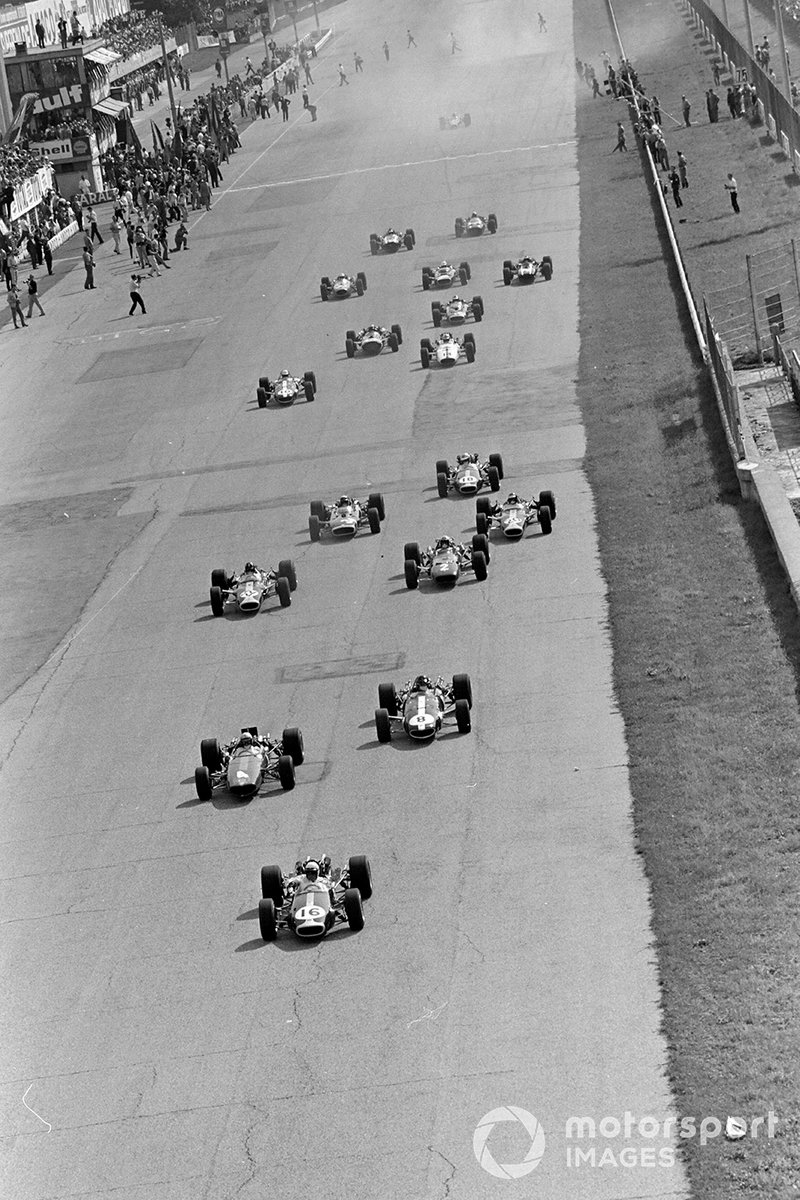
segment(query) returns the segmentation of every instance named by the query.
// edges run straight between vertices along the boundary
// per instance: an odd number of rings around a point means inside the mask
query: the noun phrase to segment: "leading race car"
[[[368,527],[372,533],[380,533],[381,521],[386,517],[383,493],[371,493],[367,499],[357,500],[345,495],[341,496],[338,501],[329,505],[317,500],[310,502],[309,533],[312,541],[318,541],[323,531],[339,538],[355,536],[358,529]]]
[[[374,325],[369,325],[357,333],[353,330],[346,330],[345,346],[347,357],[352,359],[358,353],[367,356],[377,356],[386,346],[393,352],[397,352],[402,341],[402,332],[399,324],[393,324],[390,329]]]
[[[452,676],[452,684],[448,685],[441,676],[434,681],[424,675],[417,676],[398,691],[393,683],[381,683],[378,687],[378,707],[375,711],[376,732],[380,743],[389,743],[393,729],[404,732],[414,741],[430,741],[440,731],[445,720],[454,718],[460,733],[468,733],[471,729],[472,690],[469,674],[463,673]]]
[[[436,267],[422,267],[422,286],[424,291],[431,288],[448,287],[458,284],[465,286],[471,276],[471,270],[468,262],[461,262],[458,267],[444,260]]]
[[[279,561],[277,568],[263,569],[248,561],[241,573],[228,574],[227,570],[218,568],[211,571],[210,603],[213,615],[218,617],[223,615],[227,605],[242,613],[255,614],[260,610],[262,601],[276,594],[282,607],[288,607],[291,603],[291,592],[297,588],[296,568],[292,559]]]
[[[449,117],[440,115],[439,120],[440,129],[467,127],[471,126],[471,117],[469,113],[463,113],[461,114],[453,112]]]
[[[285,875],[277,864],[261,867],[261,898],[258,908],[260,934],[264,941],[274,941],[280,929],[288,929],[301,939],[310,940],[322,938],[338,923],[347,923],[354,932],[364,928],[363,902],[369,900],[373,894],[371,868],[368,858],[363,855],[350,856],[346,869],[331,868],[331,860],[327,855],[296,862],[293,876]]]
[[[425,577],[442,586],[454,586],[463,573],[473,572],[480,582],[487,578],[490,555],[488,537],[475,533],[470,547],[447,536],[440,537],[435,544],[422,550],[417,542],[406,543],[404,547],[404,571],[406,587],[411,590],[418,589],[420,577]]]
[[[202,766],[195,769],[195,788],[200,800],[210,800],[216,787],[225,787],[229,793],[238,798],[253,797],[266,778],[277,779],[285,791],[295,788],[295,767],[304,763],[304,749],[301,731],[294,727],[284,729],[281,740],[273,740],[270,735],[259,735],[257,726],[243,728],[240,735],[222,746],[216,738],[202,739],[200,748]]]
[[[389,254],[395,253],[404,247],[408,250],[414,249],[415,241],[415,234],[413,229],[407,228],[403,234],[391,227],[381,236],[372,232],[370,236],[370,251],[372,255],[377,255],[382,253]]]
[[[316,392],[316,379],[314,371],[306,371],[302,378],[292,376],[288,370],[284,368],[273,382],[268,376],[260,377],[257,392],[257,401],[260,408],[266,407],[269,402],[273,400],[279,405],[284,406],[291,405],[301,394],[309,402],[314,401]]]
[[[474,362],[475,356],[475,346],[474,335],[470,332],[465,333],[462,339],[457,338],[449,332],[444,332],[433,344],[429,338],[421,338],[420,349],[420,358],[423,369],[428,368],[432,363],[444,367],[454,367],[462,356],[470,363]]]
[[[434,326],[438,328],[443,322],[452,325],[464,324],[471,315],[476,323],[482,321],[484,313],[484,304],[481,296],[474,296],[472,301],[467,301],[456,295],[443,302],[434,300],[431,304],[431,313]]]
[[[499,529],[505,537],[511,540],[520,540],[528,526],[538,522],[542,534],[546,535],[551,533],[556,513],[555,497],[551,490],[540,491],[538,499],[524,500],[513,491],[503,503],[492,502],[488,497],[479,497],[476,503],[476,524],[478,534],[488,535],[492,529]]]
[[[452,489],[463,495],[473,495],[483,487],[488,487],[494,492],[499,491],[500,483],[504,473],[502,456],[498,453],[491,453],[487,461],[481,461],[477,452],[457,454],[456,466],[451,467],[447,460],[437,460],[436,466],[438,495],[444,499]]]
[[[496,214],[490,212],[486,218],[473,211],[468,218],[456,217],[455,222],[455,237],[460,238],[466,236],[479,236],[485,232],[492,234],[497,233],[498,225]]]
[[[515,263],[510,260],[505,260],[503,266],[503,282],[507,287],[515,280],[521,284],[533,283],[538,278],[548,281],[552,278],[553,266],[551,257],[548,255],[539,261],[530,256],[524,256]]]
[[[320,296],[323,301],[345,298],[354,295],[363,296],[368,287],[365,272],[359,272],[355,274],[338,274],[332,279],[326,276],[321,278],[320,285]]]

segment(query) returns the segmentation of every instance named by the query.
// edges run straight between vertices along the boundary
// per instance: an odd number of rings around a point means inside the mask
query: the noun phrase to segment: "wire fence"
[[[739,278],[721,288],[707,292],[704,299],[713,316],[715,331],[726,344],[734,364],[761,361],[772,354],[772,328],[776,327],[784,345],[800,347],[800,274],[798,270],[798,249],[793,239],[787,243],[745,257]]]

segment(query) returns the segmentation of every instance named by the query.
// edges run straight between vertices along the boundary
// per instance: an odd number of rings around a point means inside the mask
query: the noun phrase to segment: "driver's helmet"
[[[470,216],[470,219],[475,218],[478,216],[477,212],[473,210]]]
[[[441,536],[436,543],[436,550],[453,547],[455,544],[452,538],[448,536]]]
[[[420,675],[415,678],[412,686],[414,690],[429,689],[433,687],[433,685],[429,677],[424,675]]]
[[[349,277],[344,273],[339,273],[336,277],[337,280],[345,280]]]
[[[450,342],[452,339],[452,335],[448,332],[444,332],[441,336],[441,342]]]
[[[520,502],[518,496],[516,492],[510,492],[507,499],[506,504],[517,504]]]
[[[447,270],[449,266],[448,261],[444,260],[440,263],[439,268],[439,270]]]
[[[280,374],[280,378],[289,378],[290,376],[288,369],[283,369]]]
[[[309,881],[313,882],[317,880],[320,872],[320,867],[318,862],[313,859],[307,859],[303,865],[303,871]]]
[[[337,502],[340,507],[349,506],[353,504],[351,498],[346,495],[342,495]]]
[[[249,561],[245,563],[244,572],[245,574],[256,573],[256,567],[254,563]]]
[[[239,747],[252,747],[254,740],[252,734],[247,732],[241,734],[239,741]]]
[[[472,456],[467,453],[462,453],[457,456],[457,462],[460,464],[464,464],[468,463],[472,461]]]

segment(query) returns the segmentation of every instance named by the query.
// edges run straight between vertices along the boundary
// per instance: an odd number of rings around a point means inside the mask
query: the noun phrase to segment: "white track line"
[[[48,1132],[52,1132],[52,1125],[32,1109],[27,1103],[26,1098],[28,1094],[33,1086],[32,1082],[26,1090],[22,1098],[22,1102],[25,1107],[29,1111],[46,1126]]]

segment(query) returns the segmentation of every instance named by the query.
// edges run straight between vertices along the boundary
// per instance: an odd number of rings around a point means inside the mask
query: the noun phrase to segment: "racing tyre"
[[[347,354],[348,359],[354,359],[356,351],[355,343],[351,338],[347,338],[345,342],[346,356]]]
[[[312,371],[305,371],[303,377],[304,381],[311,381],[312,386],[315,393],[317,388],[317,383],[315,373]]]
[[[215,617],[221,617],[224,612],[224,602],[222,590],[217,586],[210,588],[210,602],[212,613]]]
[[[475,358],[475,344],[471,341],[466,341],[464,345],[467,362],[470,363],[474,362]]]
[[[289,756],[295,766],[303,765],[304,759],[304,744],[302,734],[299,728],[295,727],[291,727],[283,729],[282,739],[282,743],[284,754]]]
[[[271,899],[276,909],[282,907],[284,900],[284,894],[283,875],[280,867],[276,865],[268,865],[261,868],[260,874],[262,899]]]
[[[399,349],[399,343],[397,337],[394,333],[390,333],[387,340],[390,350],[395,354]]]
[[[467,282],[471,277],[471,270],[468,262],[464,261],[459,264],[459,268],[466,276]]]
[[[327,288],[331,288],[331,281],[329,277],[321,277],[321,286],[325,286]]]
[[[455,714],[457,726],[460,733],[469,733],[471,730],[471,717],[470,708],[466,700],[457,700],[455,704]]]
[[[436,328],[441,326],[442,317],[441,304],[438,302],[433,302],[431,306],[431,312],[433,324]]]
[[[424,369],[428,368],[430,364],[430,353],[427,348],[423,346],[420,354],[421,364]]]
[[[361,931],[364,927],[364,918],[361,893],[355,888],[350,888],[345,891],[343,900],[345,912],[350,929],[354,931]]]
[[[541,531],[543,535],[549,535],[552,531],[552,514],[548,505],[540,505],[538,512],[538,517]]]
[[[498,475],[501,480],[504,478],[504,467],[502,457],[500,454],[495,452],[496,453],[490,453],[488,460],[489,464],[497,469]]]
[[[375,710],[375,722],[378,741],[383,744],[388,744],[391,740],[391,726],[389,714],[386,709],[380,708]]]
[[[352,340],[355,344],[356,338],[356,334],[354,330],[348,329],[346,332],[346,340]]]
[[[383,493],[370,493],[368,499],[368,508],[377,508],[381,521],[385,520],[385,503]]]
[[[262,898],[259,902],[258,908],[259,924],[259,928],[262,940],[269,943],[277,938],[277,920],[276,907],[272,898]]]
[[[293,790],[296,782],[295,769],[292,759],[287,753],[279,757],[277,765],[278,778],[282,788],[284,791]]]
[[[481,295],[475,295],[472,302],[475,309],[480,309],[481,317],[483,316],[485,311],[485,307],[483,299]]]
[[[545,490],[540,492],[539,497],[539,504],[548,506],[550,510],[552,519],[555,519],[556,513],[556,504],[554,494],[551,490]]]
[[[461,267],[458,273],[459,282],[462,287],[466,286],[469,277],[466,271]]]
[[[456,238],[461,238],[464,234],[464,223],[463,218],[458,218],[455,222],[455,234]]]
[[[405,544],[404,549],[404,559],[413,561],[419,566],[421,563],[421,551],[418,542],[410,542]]]
[[[491,491],[495,492],[499,491],[500,485],[500,475],[496,466],[490,465],[487,471],[488,478]]]
[[[281,607],[287,607],[291,605],[291,590],[289,580],[282,576],[279,576],[276,582],[276,591],[279,601]]]
[[[212,588],[216,587],[222,590],[227,589],[229,580],[226,570],[217,568],[219,569],[213,569],[211,573],[211,580],[210,585]]]
[[[489,516],[484,512],[478,511],[476,515],[476,529],[478,534],[483,535],[488,535],[489,527]]]
[[[498,227],[497,216],[493,213],[489,213],[487,219],[487,229],[490,234],[496,234]]]
[[[477,323],[481,322],[483,318],[483,307],[482,303],[476,304],[474,302],[472,312],[474,321]]]
[[[207,766],[196,767],[194,776],[196,792],[199,799],[203,801],[211,800],[213,791],[210,772]]]
[[[401,326],[398,324],[393,324],[391,327],[391,332],[395,335],[397,339],[398,345],[401,345],[403,341]]]
[[[356,292],[359,297],[363,295],[365,290],[364,285],[361,279],[357,278],[356,281]]]
[[[319,517],[321,521],[325,519],[325,504],[320,500],[314,500],[310,502],[310,515],[315,515]],[[281,571],[279,566],[278,574],[282,574],[286,572]]]
[[[464,344],[471,343],[474,347],[475,341],[474,334],[470,331],[466,331],[463,337]]]
[[[404,566],[405,581],[407,589],[414,590],[418,588],[419,579],[418,568],[417,564],[411,559],[406,559]]]
[[[214,738],[208,738],[201,741],[200,751],[201,763],[211,772],[219,771],[222,761],[222,757],[221,750],[218,739]]]
[[[264,376],[259,378],[258,385],[263,388],[268,392],[271,386],[269,377]]]
[[[477,498],[476,503],[476,514],[485,513],[488,517],[492,503],[488,497],[482,496]]]
[[[308,402],[313,402],[315,399],[315,388],[311,380],[305,380],[303,385],[304,389],[305,397]]]
[[[544,260],[541,265],[541,272],[542,276],[545,281],[550,281],[552,277],[553,271],[552,263]]]
[[[431,277],[428,271],[424,270],[422,273],[422,286],[423,290],[429,290],[430,287]]]
[[[297,576],[294,561],[290,559],[280,560],[278,566],[277,574],[286,578],[289,582],[290,590],[293,591],[297,589]]]
[[[368,507],[367,514],[370,530],[372,534],[376,534],[380,532],[381,528],[381,521],[380,514],[377,508],[373,507]]]
[[[452,679],[453,694],[455,700],[461,699],[466,700],[471,709],[473,701],[473,696],[470,676],[466,673],[456,673]]]
[[[348,870],[351,886],[359,891],[363,900],[368,901],[373,895],[371,868],[368,857],[364,855],[354,855],[349,858],[348,865]]]
[[[480,532],[476,532],[472,538],[472,548],[474,552],[479,552],[483,553],[488,564],[490,561],[490,551],[488,537]]]
[[[437,460],[436,465],[436,471],[437,475],[440,473],[444,473],[445,475],[449,475],[449,464],[447,460]]]
[[[503,271],[503,282],[505,286],[509,286],[511,284],[513,277],[513,269],[504,266]]]
[[[378,692],[379,708],[384,709],[392,716],[396,716],[398,712],[396,688],[393,683],[380,683],[378,686]]]
[[[370,251],[373,256],[378,254],[379,250],[379,241],[378,236],[374,234],[370,236]]]
[[[267,406],[268,398],[268,393],[264,388],[260,387],[257,390],[257,401],[259,409]]]
[[[320,286],[320,295],[322,301],[327,301],[328,297],[328,291],[323,281]]]
[[[310,515],[308,525],[310,538],[312,542],[319,541],[321,533],[320,520],[316,515]]]
[[[488,569],[486,557],[483,553],[473,551],[471,558],[473,570],[478,581],[485,581],[488,575]]]
[[[449,490],[448,481],[448,475],[442,472],[437,472],[437,490],[440,498],[447,498]]]
[[[356,278],[357,281],[360,280],[362,284],[364,292],[367,290],[367,278],[365,272],[358,272]]]
[[[464,127],[469,127],[471,124],[471,117],[469,113],[464,113],[462,119],[462,123]]]
[[[415,245],[415,233],[412,228],[408,228],[405,232],[404,241],[409,249],[413,248]],[[410,246],[408,244],[410,239]]]

